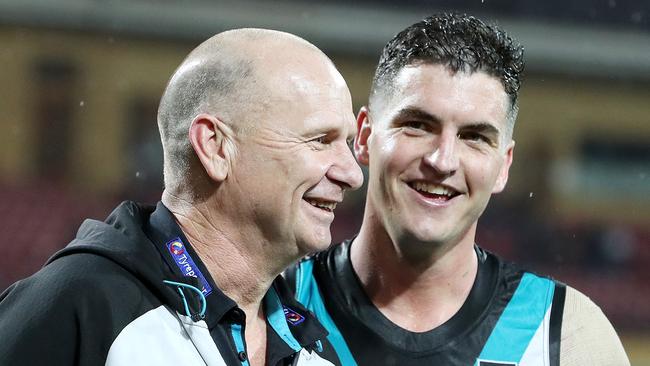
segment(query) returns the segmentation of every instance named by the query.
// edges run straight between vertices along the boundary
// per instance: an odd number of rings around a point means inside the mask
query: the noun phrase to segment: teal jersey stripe
[[[267,293],[264,299],[267,315],[267,320],[276,333],[284,340],[286,344],[296,352],[300,352],[302,348],[298,341],[294,337],[289,329],[281,302],[274,288],[272,286]]]
[[[327,339],[334,348],[342,364],[346,366],[358,366],[350,351],[348,346],[333,320],[325,308],[321,295],[315,280],[312,274],[313,270],[313,260],[301,262],[298,268],[296,279],[296,296],[297,300],[314,313],[322,325],[326,328],[329,333]]]
[[[478,359],[518,363],[521,359],[535,333],[542,323],[548,310],[551,305],[555,286],[553,281],[539,277],[525,272],[512,298],[504,310],[487,341]]]
[[[242,334],[242,326],[239,324],[231,324],[231,331],[234,342],[238,353],[243,352],[245,352],[245,349]],[[248,358],[247,360],[241,361],[242,366],[249,366]]]

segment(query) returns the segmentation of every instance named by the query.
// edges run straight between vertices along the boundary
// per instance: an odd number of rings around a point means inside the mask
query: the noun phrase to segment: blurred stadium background
[[[515,134],[517,146],[508,191],[494,198],[480,226],[479,242],[486,247],[578,288],[599,304],[620,333],[634,365],[650,365],[650,113],[650,5],[647,1],[533,0],[483,1],[455,0],[349,1],[83,0],[0,0],[0,238],[0,290],[39,269],[51,254],[72,239],[83,217],[104,218],[118,202],[128,198],[155,203],[162,189],[161,149],[156,124],[157,103],[168,78],[189,50],[209,36],[226,29],[249,26],[286,30],[310,40],[331,56],[349,83],[356,109],[365,103],[374,67],[383,44],[399,30],[433,12],[447,10],[466,12],[499,23],[525,45],[528,64],[521,96],[521,110]],[[363,208],[363,192],[352,194],[338,211],[334,230],[337,241],[350,236],[358,229]]]

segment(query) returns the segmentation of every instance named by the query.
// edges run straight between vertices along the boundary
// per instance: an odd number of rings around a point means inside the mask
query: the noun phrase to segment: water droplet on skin
[[[85,103],[83,100],[81,101],[80,101],[79,105],[80,107],[84,107]]]
[[[533,196],[533,192],[530,192],[529,194],[529,198],[532,198]]]

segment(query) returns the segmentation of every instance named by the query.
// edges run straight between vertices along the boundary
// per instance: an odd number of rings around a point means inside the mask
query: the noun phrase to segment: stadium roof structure
[[[241,27],[262,27],[287,31],[304,37],[329,52],[342,52],[376,57],[387,40],[404,27],[440,9],[416,6],[418,1],[410,1],[408,6],[400,8],[381,1],[374,3],[363,1],[352,5],[341,2],[296,1],[190,0],[60,0],[54,1],[32,0],[0,0],[0,24],[101,32],[129,36],[187,40],[201,40],[222,30]],[[514,17],[513,12],[504,11],[510,18],[496,17],[488,13],[476,15],[495,21],[515,36],[525,45],[528,70],[595,77],[632,79],[650,81],[650,33],[642,27],[647,23],[644,18],[640,26],[625,27],[598,23],[587,25],[583,22],[569,23],[562,19],[555,23],[547,18]],[[640,19],[648,14],[641,10],[631,15]]]

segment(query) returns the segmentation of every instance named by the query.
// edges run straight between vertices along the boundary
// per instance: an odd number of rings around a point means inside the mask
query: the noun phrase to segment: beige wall
[[[166,42],[116,39],[109,36],[8,28],[0,28],[0,43],[4,51],[0,56],[0,61],[4,66],[2,73],[2,84],[13,86],[1,88],[2,112],[0,122],[7,133],[0,134],[0,169],[7,180],[20,181],[27,180],[34,175],[31,149],[34,133],[34,105],[31,101],[34,85],[30,77],[31,67],[41,58],[60,58],[71,62],[78,67],[80,82],[75,91],[77,109],[74,116],[74,142],[69,183],[101,191],[109,190],[120,182],[124,177],[122,162],[128,159],[123,150],[127,107],[131,98],[138,95],[158,98],[172,72],[192,46]]]
[[[516,164],[512,171],[514,175],[509,188],[526,195],[526,187],[531,185],[530,177],[542,180],[549,186],[557,185],[553,180],[569,179],[561,176],[537,176],[534,172],[538,167],[527,163],[537,161],[533,156],[540,147],[544,147],[542,153],[548,154],[551,166],[559,161],[573,161],[578,159],[578,146],[583,136],[596,136],[604,140],[650,142],[650,89],[645,85],[624,84],[620,82],[551,79],[532,76],[525,83],[521,96],[521,107],[515,134],[516,144]],[[550,200],[546,205],[548,210],[575,219],[618,221],[636,223],[642,225],[650,219],[650,196],[643,198],[628,196],[626,192],[589,199],[577,192],[566,194],[551,188]],[[644,178],[639,171],[640,176],[636,178],[650,182],[650,177]]]

